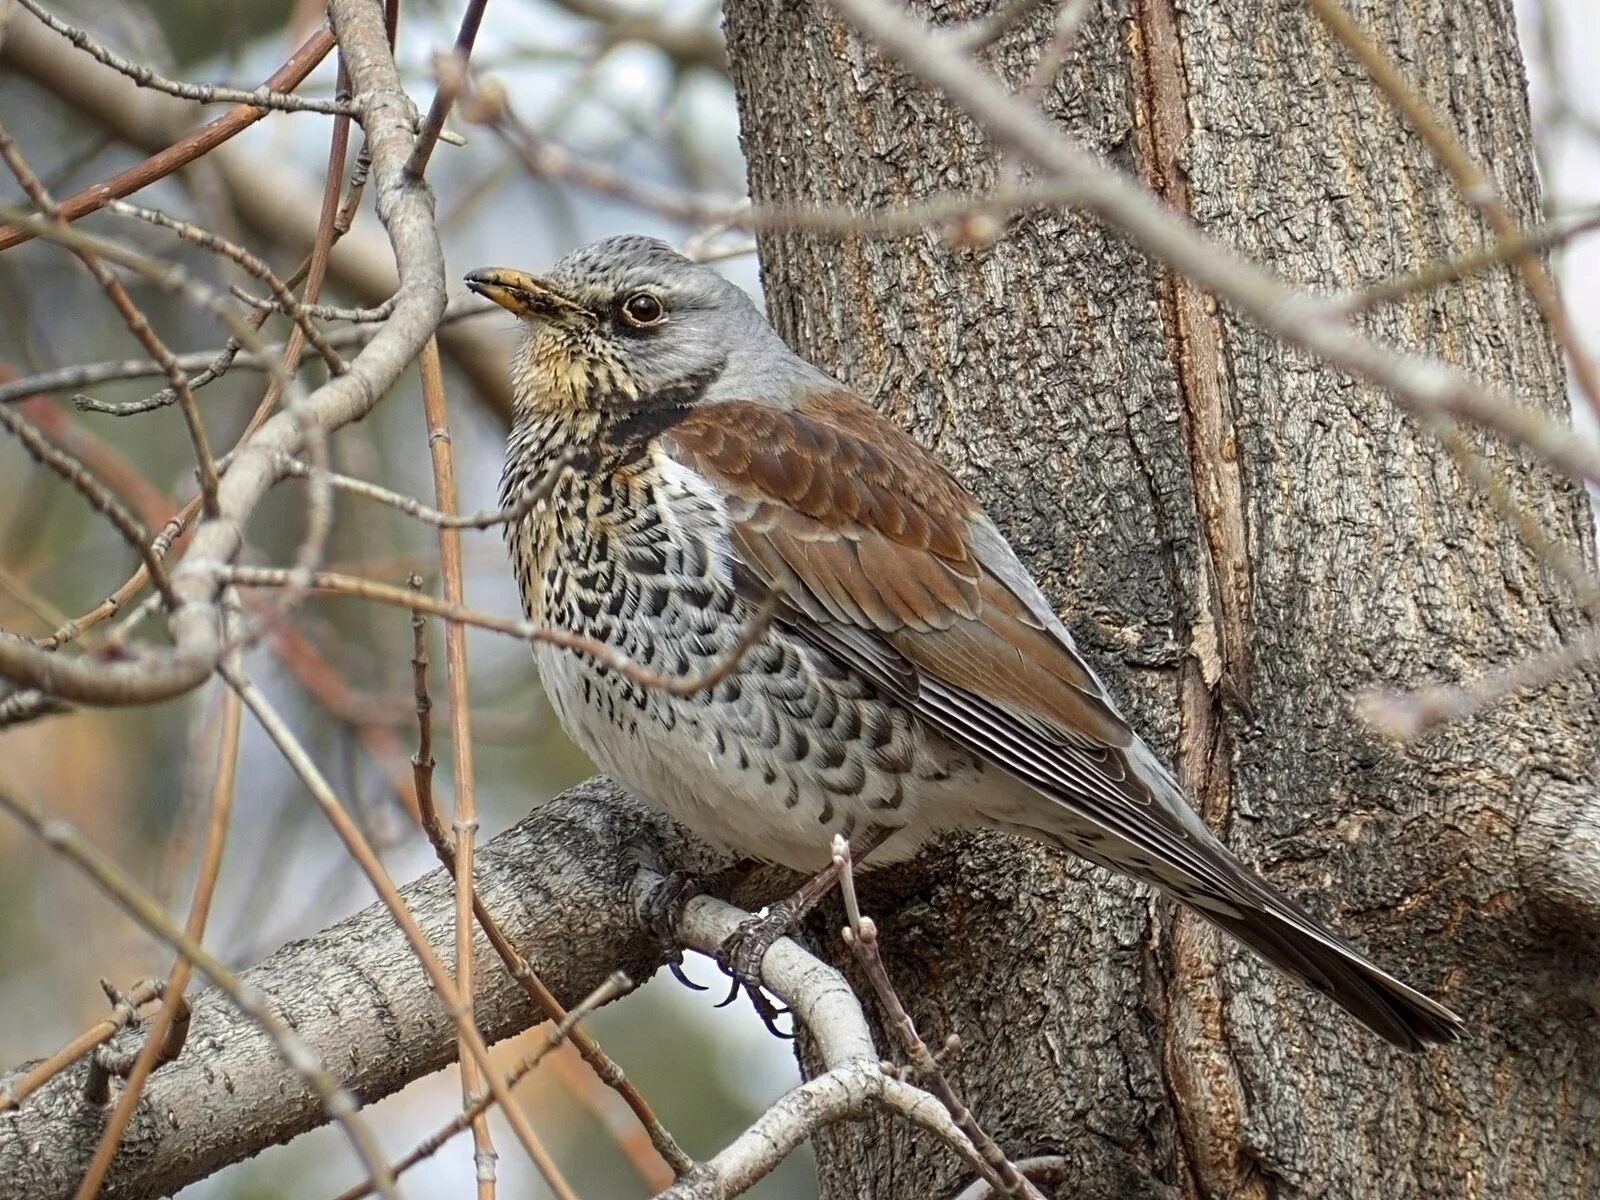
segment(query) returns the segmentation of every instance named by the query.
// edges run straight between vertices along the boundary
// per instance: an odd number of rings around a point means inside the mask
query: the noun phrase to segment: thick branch
[[[577,787],[481,848],[476,888],[507,934],[559,996],[575,1001],[620,967],[635,979],[648,978],[659,962],[658,946],[639,921],[635,889],[639,866],[668,867],[697,852],[672,826],[598,779]],[[376,905],[307,940],[290,944],[244,975],[321,1058],[342,1086],[370,1102],[454,1061],[457,1034],[397,927],[381,905]],[[178,1061],[153,1073],[102,1195],[120,1200],[170,1193],[221,1168],[325,1123],[327,1118],[314,1094],[282,1064],[263,1032],[214,991],[196,997],[187,1047]],[[82,1100],[80,1073],[72,1070],[37,1092],[16,1112],[0,1116],[0,1170],[8,1200],[67,1197],[92,1153],[108,1110]],[[493,1041],[518,1033],[540,1018],[485,943],[475,1009],[484,1038]],[[454,915],[449,876],[437,869],[402,891],[432,943],[448,947]]]

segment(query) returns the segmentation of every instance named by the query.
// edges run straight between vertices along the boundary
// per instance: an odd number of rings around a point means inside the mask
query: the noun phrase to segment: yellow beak
[[[580,317],[591,318],[588,310],[561,294],[545,281],[524,272],[508,268],[482,268],[468,273],[464,278],[468,288],[523,318],[555,320],[569,320]]]

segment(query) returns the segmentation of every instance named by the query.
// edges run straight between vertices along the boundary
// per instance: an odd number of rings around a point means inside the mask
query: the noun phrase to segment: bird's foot
[[[737,981],[746,985],[759,986],[761,964],[767,952],[776,941],[790,933],[796,922],[795,906],[785,900],[741,921],[737,928],[723,940],[718,950],[717,958],[725,970]]]
[[[718,1007],[731,1003],[742,991],[749,996],[753,1006],[771,1033],[780,1038],[793,1038],[793,1033],[778,1028],[777,1017],[790,1013],[788,1008],[773,1004],[763,989],[760,973],[762,961],[773,943],[791,932],[803,914],[790,898],[773,905],[759,914],[747,918],[722,942],[717,955],[718,961],[731,978],[730,991]]]
[[[647,926],[660,944],[668,968],[679,982],[695,991],[707,991],[706,987],[689,979],[683,970],[683,949],[677,934],[677,925],[689,900],[706,891],[708,881],[702,874],[675,869],[655,888],[647,899],[644,917]]]

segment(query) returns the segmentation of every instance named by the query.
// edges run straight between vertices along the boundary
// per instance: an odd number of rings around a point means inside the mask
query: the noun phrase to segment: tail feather
[[[1114,872],[1134,876],[1197,913],[1265,958],[1270,964],[1334,1001],[1375,1033],[1400,1048],[1412,1051],[1457,1040],[1464,1024],[1457,1014],[1379,968],[1339,935],[1253,873],[1192,814],[1185,832],[1189,860],[1157,859],[1122,839],[1077,825],[1047,833],[1034,826],[999,826],[1047,839]],[[1197,860],[1204,866],[1199,871],[1189,867]]]
[[[1229,905],[1227,909],[1196,906],[1196,911],[1267,959],[1270,963],[1334,1001],[1378,1035],[1402,1049],[1417,1051],[1428,1045],[1455,1042],[1462,1029],[1462,1020],[1447,1008],[1378,968],[1353,948],[1282,897],[1266,893],[1258,906]]]

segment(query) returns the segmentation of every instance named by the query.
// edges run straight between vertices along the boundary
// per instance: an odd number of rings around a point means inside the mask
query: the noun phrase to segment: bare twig
[[[97,61],[125,75],[137,84],[180,98],[205,104],[216,103],[240,104],[262,109],[290,112],[308,112],[335,115],[355,115],[356,109],[348,100],[324,100],[299,96],[264,85],[252,90],[212,84],[192,84],[163,77],[147,65],[124,58],[97,41],[85,30],[60,19],[34,0],[16,0],[19,4],[52,30],[66,38]]]
[[[878,948],[876,924],[860,912],[855,892],[849,841],[842,836],[834,837],[833,860],[839,869],[839,884],[849,923],[842,935],[867,973],[890,1027],[903,1043],[919,1082],[929,1089],[945,1107],[954,1123],[977,1149],[985,1167],[981,1172],[986,1183],[1004,1196],[1043,1200],[1037,1190],[991,1139],[955,1092],[943,1070],[942,1063],[921,1038],[887,974]],[[960,1046],[952,1034],[941,1054],[956,1051]]]
[[[34,459],[54,471],[73,486],[95,510],[101,513],[139,556],[149,577],[154,583],[164,602],[175,610],[181,602],[143,523],[107,490],[101,479],[70,454],[54,445],[14,408],[0,406],[0,424],[17,439]]]
[[[249,104],[237,107],[137,165],[85,189],[62,201],[57,212],[69,223],[97,210],[113,199],[124,198],[204,156],[268,114],[269,109]],[[317,30],[263,86],[273,92],[287,92],[300,84],[335,46],[335,35],[326,28]],[[14,224],[0,229],[0,252],[29,240],[36,233]]]
[[[1083,209],[1145,251],[1226,300],[1260,328],[1386,390],[1406,410],[1417,415],[1439,413],[1484,426],[1528,448],[1558,470],[1580,479],[1600,480],[1600,450],[1566,426],[1489,389],[1445,362],[1382,344],[1350,326],[1338,304],[1303,292],[1201,233],[1137,183],[1115,171],[1024,101],[1013,96],[968,56],[885,0],[828,0],[874,41],[916,74],[942,89],[1000,143],[1050,174],[1063,202]]]
[[[150,1072],[177,1054],[169,1044],[169,1034],[187,1022],[188,1007],[185,995],[191,972],[191,960],[180,955],[164,984],[164,999],[126,1079],[126,1083],[78,1189],[76,1200],[94,1200],[120,1144],[121,1138],[133,1116]],[[233,798],[239,745],[241,705],[235,693],[225,688],[221,712],[221,730],[217,768],[212,789],[207,832],[185,929],[185,935],[198,944],[204,933],[221,864]]]
[[[73,239],[63,237],[64,241],[99,284],[135,338],[161,367],[176,395],[190,438],[198,467],[203,511],[209,516],[216,516],[217,468],[204,425],[183,372],[178,366],[172,353],[155,332],[143,312],[134,302],[124,286],[104,265],[99,254]],[[0,156],[39,212],[63,233],[68,231],[68,223],[61,215],[61,210],[22,158],[4,126],[0,124]]]
[[[333,374],[341,374],[346,368],[342,359],[328,342],[284,281],[278,277],[264,261],[244,248],[210,231],[157,210],[114,200],[107,207],[114,213],[143,221],[168,230],[183,239],[227,258],[261,281],[274,293],[276,308],[294,321],[306,339],[317,351]],[[184,379],[184,388],[189,388],[188,381]]]
[[[1461,143],[1400,74],[1379,45],[1366,35],[1335,0],[1306,0],[1318,17],[1352,55],[1358,59],[1387,98],[1412,124],[1451,177],[1466,200],[1482,213],[1500,242],[1513,242],[1523,236],[1519,225],[1491,177],[1471,157]],[[1600,420],[1600,375],[1585,350],[1556,287],[1538,252],[1528,247],[1513,259],[1535,304],[1567,356],[1573,374],[1593,414]]]
[[[454,878],[458,873],[454,844],[439,817],[432,793],[432,780],[435,763],[432,752],[432,703],[427,682],[428,655],[423,611],[414,608],[411,622],[413,634],[412,665],[415,711],[418,730],[417,750],[412,759],[419,820],[442,865]],[[600,1080],[619,1095],[635,1115],[653,1147],[675,1177],[682,1177],[693,1165],[631,1081],[585,1030],[574,1029],[571,1036],[577,1051]],[[516,980],[540,1011],[553,1021],[564,1022],[569,1014],[512,943],[476,892],[471,899],[475,918],[512,978]],[[421,577],[413,575],[408,583],[415,594],[421,586]]]
[[[505,1074],[505,1086],[510,1089],[540,1064],[546,1056],[576,1032],[579,1022],[596,1009],[628,993],[634,986],[623,972],[617,972],[582,1000],[549,1028],[543,1041],[521,1059]],[[475,1098],[466,1108],[394,1164],[394,1170],[397,1176],[434,1154],[453,1138],[486,1114],[493,1103],[493,1095],[485,1094]],[[341,1192],[334,1200],[360,1200],[375,1189],[370,1179]]]
[[[444,124],[460,90],[460,81],[467,69],[488,0],[468,0],[450,58],[451,70],[440,72],[439,84],[427,115],[420,127],[414,148],[406,167],[408,173],[419,179],[424,175],[434,148],[443,130]]]
[[[80,387],[113,380],[146,377],[160,373],[159,368],[142,360],[90,364],[46,372],[10,384],[0,385],[0,403],[26,394]],[[200,371],[188,381],[195,392],[222,377],[232,367],[273,372],[287,357],[287,343],[266,346],[262,353],[246,352],[236,338],[220,349],[178,356],[178,361],[187,369]],[[115,404],[83,395],[74,396],[74,405],[81,410],[128,417],[170,405],[176,398],[169,388],[139,399]],[[505,311],[469,296],[451,300],[439,322],[443,327],[466,318]],[[378,329],[360,327],[334,330],[326,334],[324,339],[335,348],[366,345],[377,335]],[[314,316],[328,306],[302,304],[303,309]],[[261,310],[251,318],[251,324],[260,325],[269,311]],[[394,308],[390,304],[378,320],[387,320]],[[31,385],[25,394],[23,384]]]
[[[608,644],[559,628],[541,626],[528,621],[498,617],[373,580],[318,570],[307,577],[311,591],[347,596],[423,612],[531,642],[553,645],[591,658],[633,682],[674,695],[694,695],[713,687],[737,668],[748,650],[764,636],[776,611],[776,600],[770,600],[748,621],[740,638],[728,653],[706,670],[689,676],[673,676],[654,671],[626,657]],[[247,587],[291,587],[290,570],[245,566],[217,567],[217,579]]]
[[[147,980],[139,983],[113,1007],[112,1015],[99,1023],[38,1064],[19,1079],[0,1087],[0,1114],[18,1107],[33,1093],[50,1080],[106,1043],[125,1027],[137,1019],[138,1009],[162,997],[165,985],[159,980]]]
[[[216,566],[231,561],[240,547],[243,527],[266,489],[277,479],[275,456],[316,445],[321,435],[367,414],[432,332],[444,305],[443,264],[426,192],[406,180],[403,170],[412,142],[412,107],[401,89],[378,14],[360,0],[331,0],[330,11],[362,110],[376,180],[385,197],[380,213],[396,257],[400,281],[395,312],[344,374],[324,384],[308,399],[265,421],[234,454],[219,495],[220,519],[202,521],[192,536],[189,553],[174,575],[174,588],[182,602],[169,621],[173,647],[141,646],[118,661],[102,662],[44,653],[13,642],[0,642],[0,675],[59,699],[105,704],[149,703],[192,690],[216,668],[226,648],[221,634]],[[310,537],[302,545],[301,562],[315,544]],[[292,379],[280,386],[291,396]]]
[[[321,473],[334,488],[388,505],[416,519],[442,529],[485,529],[519,520],[546,498],[573,456],[569,451],[560,456],[542,476],[529,482],[510,506],[460,515],[429,507],[417,500],[363,480],[332,472]],[[308,479],[318,473],[317,468],[287,456],[281,456],[277,462],[284,474]]]
[[[225,662],[218,665],[219,672],[236,691],[308,791],[395,920],[458,1031],[466,1052],[473,1057],[519,1141],[559,1200],[577,1200],[522,1110],[511,1102],[509,1093],[490,1062],[487,1046],[472,1021],[458,989],[364,835],[350,817],[325,778],[276,710],[242,672]]]
[[[1600,656],[1600,631],[1589,631],[1553,652],[1531,656],[1465,684],[1426,688],[1408,693],[1378,691],[1360,698],[1356,704],[1358,714],[1377,731],[1402,742],[1413,740],[1446,722],[1470,716],[1484,708],[1503,701],[1523,691],[1545,686]]]
[[[742,202],[650,187],[606,165],[579,156],[529,127],[513,111],[506,97],[484,85],[472,94],[476,102],[471,113],[477,121],[487,123],[533,177],[566,182],[664,216],[691,224],[720,223],[737,226],[749,211]]]
[[[465,634],[462,624],[450,621],[445,628],[447,686],[450,706],[454,793],[455,917],[456,983],[461,995],[465,1022],[471,1023],[474,1001],[474,947],[472,920],[477,822]],[[442,368],[436,339],[430,338],[423,349],[420,361],[421,388],[436,500],[443,515],[454,517],[458,500]],[[440,525],[438,532],[442,588],[446,602],[459,605],[465,602],[460,530]],[[472,1120],[479,1200],[493,1200],[496,1155],[487,1119],[481,1114]],[[470,1108],[478,1098],[479,1074],[463,1042],[460,1065],[464,1107]],[[482,13],[483,0],[476,0],[465,17],[456,52],[466,57]],[[449,105],[435,102],[439,128]],[[410,169],[420,174],[427,160],[414,157]]]
[[[79,867],[122,911],[201,970],[244,1013],[268,1035],[282,1058],[316,1093],[330,1117],[340,1124],[370,1175],[378,1182],[378,1190],[392,1200],[394,1193],[393,1175],[352,1094],[342,1089],[300,1037],[276,1016],[265,996],[248,985],[173,922],[154,899],[131,881],[111,859],[90,844],[66,821],[48,818],[29,801],[0,785],[0,805],[60,856]]]
[[[1534,251],[1560,246],[1587,232],[1600,228],[1600,213],[1590,213],[1554,223],[1539,229],[1527,231],[1472,252],[1430,264],[1414,272],[1372,284],[1349,295],[1341,303],[1347,313],[1358,314],[1421,294],[1520,259]]]

